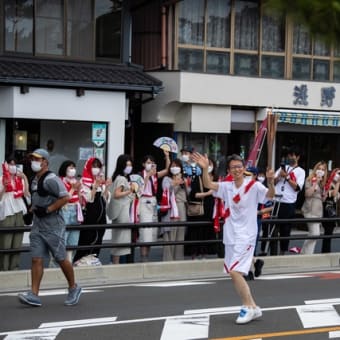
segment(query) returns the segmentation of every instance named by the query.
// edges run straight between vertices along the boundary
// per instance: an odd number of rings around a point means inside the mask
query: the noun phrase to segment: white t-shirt
[[[281,199],[281,202],[286,203],[295,203],[297,199],[298,191],[295,191],[286,179],[281,177],[280,178],[276,185],[275,186],[275,193],[278,195],[283,195]],[[305,171],[300,167],[296,167],[286,166],[286,170],[287,174],[294,173],[298,185],[302,190],[305,180]],[[278,169],[275,174],[275,177],[278,177],[281,169]]]
[[[266,203],[268,199],[266,196],[268,189],[264,185],[257,181],[251,186],[247,193],[245,193],[245,188],[252,179],[244,179],[244,181],[240,188],[236,188],[234,182],[218,182],[218,189],[213,195],[224,200],[225,209],[229,208],[230,212],[230,216],[226,218],[223,231],[223,243],[227,245],[240,244],[255,245],[258,230],[257,223],[257,209],[259,203]],[[232,199],[239,194],[240,200],[236,202]]]

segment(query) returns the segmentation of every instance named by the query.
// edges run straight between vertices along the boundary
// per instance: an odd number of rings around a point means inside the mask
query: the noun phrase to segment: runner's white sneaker
[[[245,306],[243,306],[240,311],[239,315],[236,320],[236,323],[239,324],[244,324],[249,322],[253,320],[254,314],[255,309],[254,308],[250,308]]]
[[[261,317],[262,317],[262,311],[260,307],[258,306],[257,306],[252,310],[254,311],[253,320],[257,319]]]

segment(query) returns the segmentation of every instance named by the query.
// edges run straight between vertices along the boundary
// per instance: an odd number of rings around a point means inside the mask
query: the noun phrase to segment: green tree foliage
[[[265,11],[274,11],[283,12],[294,19],[296,22],[303,23],[310,31],[312,35],[317,36],[330,43],[340,43],[340,0],[264,0],[263,3]]]

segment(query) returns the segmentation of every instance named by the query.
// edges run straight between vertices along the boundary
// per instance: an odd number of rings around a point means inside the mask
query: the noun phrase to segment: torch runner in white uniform
[[[241,298],[242,306],[239,314],[236,320],[237,324],[244,324],[249,322],[262,316],[262,312],[259,306],[257,306],[251,293],[250,288],[242,275],[247,275],[251,266],[257,234],[257,205],[273,198],[275,194],[274,181],[274,171],[270,168],[266,173],[268,189],[258,181],[245,178],[244,174],[245,170],[244,160],[240,156],[235,154],[228,157],[227,162],[227,170],[234,180],[223,182],[212,182],[208,173],[209,162],[207,157],[195,152],[191,158],[203,169],[203,179],[204,187],[213,190],[216,197],[223,199],[225,206],[225,221],[223,233],[223,242],[225,246],[225,256],[224,267],[226,272],[230,275],[236,291]]]

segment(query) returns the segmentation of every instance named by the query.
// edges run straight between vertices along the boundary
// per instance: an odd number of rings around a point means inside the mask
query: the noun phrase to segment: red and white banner
[[[249,167],[253,166],[256,167],[259,159],[262,148],[265,138],[267,134],[268,122],[268,118],[266,117],[262,122],[259,128],[253,144],[251,149],[250,150],[248,158],[246,162],[246,166]]]

